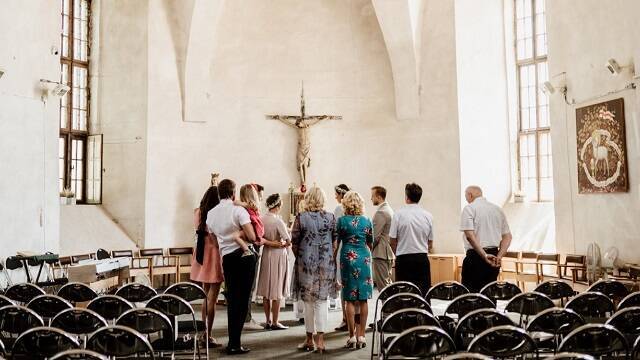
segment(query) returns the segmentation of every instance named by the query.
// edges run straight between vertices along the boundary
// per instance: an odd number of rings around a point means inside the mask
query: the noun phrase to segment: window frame
[[[63,104],[63,99],[60,99],[60,107],[59,116],[63,114],[62,107],[65,106],[66,119],[66,128],[62,127],[60,116],[58,122],[59,132],[59,138],[65,138],[64,172],[63,175],[63,188],[71,188],[72,184],[72,148],[74,140],[79,140],[83,142],[82,155],[82,176],[81,185],[82,189],[81,194],[75,194],[77,203],[82,204],[87,204],[87,151],[90,123],[90,100],[91,96],[90,85],[90,68],[89,64],[91,49],[91,28],[92,24],[91,9],[91,0],[67,0],[69,4],[69,9],[67,23],[68,32],[67,35],[67,43],[68,51],[67,56],[64,56],[65,50],[63,44],[64,31],[62,27],[60,34],[60,43],[61,47],[60,56],[60,62],[61,80],[63,77],[63,65],[67,66],[66,76],[68,80],[66,84],[70,86],[70,90],[66,96],[66,104]],[[85,126],[86,130],[73,129],[73,117],[74,75],[74,68],[81,68],[86,70],[86,85],[85,89],[86,95],[86,122]],[[87,13],[87,49],[86,60],[75,59],[75,42],[74,36],[75,2],[86,1]],[[65,10],[64,8],[65,0],[60,0],[60,15],[63,21],[65,21]],[[72,188],[74,192],[77,190]]]
[[[516,154],[518,187],[521,192],[524,192],[523,183],[521,157],[521,136],[534,135],[535,141],[535,176],[536,188],[535,199],[530,200],[534,202],[553,202],[553,198],[549,199],[541,199],[542,179],[553,178],[553,174],[549,177],[541,177],[540,169],[541,158],[540,137],[547,134],[549,135],[549,142],[551,133],[549,103],[546,104],[547,108],[548,125],[544,126],[540,126],[541,120],[541,110],[539,72],[538,65],[546,62],[548,74],[548,44],[544,55],[538,55],[537,38],[539,34],[536,33],[537,21],[536,2],[545,0],[530,0],[531,4],[531,36],[532,56],[524,59],[518,59],[518,25],[517,4],[518,0],[512,0],[513,4],[513,37],[514,35],[513,47],[515,63],[515,78],[517,95],[516,98],[517,134],[516,141],[517,145]],[[521,108],[522,100],[521,81],[520,68],[533,65],[534,71],[536,121],[535,127],[527,129],[523,129],[522,124],[523,121]],[[551,159],[553,155],[551,151],[547,156]],[[546,3],[544,14],[546,23]],[[545,29],[545,39],[547,34]]]

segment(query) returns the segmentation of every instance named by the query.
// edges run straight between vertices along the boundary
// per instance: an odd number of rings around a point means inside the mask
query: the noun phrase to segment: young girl
[[[260,217],[259,210],[259,198],[258,193],[254,185],[250,184],[245,184],[240,189],[240,201],[235,204],[245,208],[249,214],[252,225],[257,239],[262,239],[264,235],[264,226]],[[241,231],[236,233],[235,239],[234,239],[243,250],[243,256],[250,256],[255,254],[249,249],[248,243],[245,240],[244,233]]]

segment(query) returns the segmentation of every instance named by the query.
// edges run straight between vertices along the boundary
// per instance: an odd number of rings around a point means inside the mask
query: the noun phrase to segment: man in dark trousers
[[[481,188],[477,186],[469,186],[465,191],[465,197],[468,203],[462,212],[460,229],[463,233],[463,238],[466,254],[462,268],[462,284],[472,292],[478,292],[486,285],[491,282],[496,281],[500,271],[501,259],[508,250],[512,237],[505,215],[500,207],[487,201],[483,196]]]
[[[206,223],[210,232],[216,236],[223,261],[223,267],[228,303],[227,311],[228,315],[228,328],[229,342],[226,350],[228,355],[244,354],[251,350],[241,346],[241,335],[248,310],[247,305],[251,295],[251,291],[255,277],[256,261],[256,256],[243,256],[243,251],[235,240],[236,233],[242,230],[248,242],[255,243],[257,239],[247,210],[240,206],[234,205],[236,184],[231,180],[226,179],[219,182],[218,189],[221,203],[209,211]]]

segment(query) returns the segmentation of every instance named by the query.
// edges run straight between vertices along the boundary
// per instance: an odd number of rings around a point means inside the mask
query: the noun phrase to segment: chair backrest
[[[554,263],[559,264],[560,259],[560,255],[559,254],[547,253],[548,254],[543,253],[542,254],[538,254],[536,258],[538,262],[542,262],[552,264]]]
[[[115,295],[103,295],[94,299],[87,305],[87,309],[95,311],[97,313],[107,320],[114,320],[121,316],[125,312],[135,307],[128,301],[119,296]]]
[[[72,255],[71,258],[72,263],[75,264],[79,263],[79,262],[84,260],[88,260],[92,258],[92,254],[81,254],[79,255]]]
[[[400,333],[410,328],[418,326],[433,326],[440,327],[438,320],[428,311],[421,309],[403,309],[395,312],[386,317],[383,322],[380,331],[386,334],[393,333]]]
[[[596,292],[583,292],[573,298],[567,303],[565,307],[573,310],[584,318],[587,322],[591,319],[596,318],[607,318],[614,312],[614,305],[611,299],[602,293]]]
[[[456,351],[455,345],[452,339],[445,331],[438,327],[432,326],[418,326],[406,330],[393,339],[386,350],[384,358],[392,358],[396,356],[410,358],[431,358],[453,353]]]
[[[58,290],[57,295],[73,303],[77,303],[90,301],[94,299],[98,296],[96,292],[87,285],[83,283],[75,282],[71,282],[64,285]]]
[[[46,295],[40,295],[36,297],[27,304],[27,308],[28,308],[36,312],[37,314],[46,319],[50,319],[54,317],[63,310],[72,308],[74,306],[64,299],[56,295],[44,294]]]
[[[131,283],[123,286],[117,290],[115,294],[125,299],[126,300],[134,303],[139,302],[145,302],[156,296],[157,294],[156,290],[144,284],[138,283]]]
[[[614,301],[618,301],[629,295],[630,292],[627,288],[622,282],[615,280],[608,279],[606,280],[600,280],[595,283],[589,287],[587,291],[592,292],[599,292],[609,297]]]
[[[576,353],[570,352],[562,352],[546,358],[548,360],[596,360],[593,356],[585,354]]]
[[[116,325],[120,325],[129,327],[143,334],[150,334],[168,330],[169,333],[173,333],[173,327],[170,319],[158,310],[150,308],[135,308],[127,311],[116,320]]]
[[[613,316],[607,320],[606,324],[611,325],[622,333],[626,336],[628,340],[634,341],[640,334],[640,307],[629,307],[620,310],[613,314]]]
[[[562,299],[571,297],[575,295],[576,293],[571,286],[567,283],[559,280],[552,279],[541,283],[536,287],[534,291],[541,293],[547,296],[551,299]]]
[[[91,335],[87,341],[86,348],[108,356],[121,357],[131,356],[141,354],[150,354],[154,359],[153,350],[148,340],[140,333],[128,327],[118,325],[114,325],[99,329]]]
[[[485,355],[481,354],[465,352],[461,352],[455,354],[446,356],[443,360],[468,360],[466,359],[473,360],[492,360],[491,358]]]
[[[140,256],[143,257],[159,256],[163,256],[164,255],[163,250],[162,248],[154,248],[150,249],[140,249],[139,252]]]
[[[14,301],[19,303],[26,304],[36,297],[40,295],[44,295],[45,291],[41,288],[36,285],[29,283],[21,283],[19,284],[15,284],[9,287],[6,291],[4,295],[8,298]]]
[[[538,253],[534,252],[521,252],[520,254],[520,258],[523,259],[537,259],[539,255]]]
[[[618,305],[618,310],[623,309],[629,307],[640,306],[640,291],[638,291],[628,295],[624,298],[622,299]]]
[[[7,276],[10,284],[26,283],[28,279],[27,275],[28,269],[24,265],[22,261],[19,257],[15,256],[10,256],[5,259],[5,273]]]
[[[398,281],[388,285],[381,290],[378,296],[377,300],[383,302],[387,300],[391,296],[401,293],[412,293],[418,295],[422,295],[420,290],[418,286],[410,282],[404,281]]]
[[[53,327],[37,327],[26,331],[19,336],[15,342],[12,349],[12,359],[47,359],[63,351],[79,348],[78,340],[61,330]]]
[[[477,293],[471,293],[462,295],[454,299],[447,307],[444,314],[447,315],[452,314],[456,314],[460,318],[471,312],[475,310],[484,309],[495,309],[496,306],[495,303],[485,296]]]
[[[133,250],[114,250],[110,253],[113,258],[126,257],[133,257]]]
[[[10,299],[3,295],[0,295],[0,308],[6,306],[11,305],[15,305],[14,301]]]
[[[480,353],[496,358],[502,358],[513,357],[537,352],[537,347],[535,342],[527,332],[521,328],[509,325],[504,325],[491,328],[481,333],[474,338],[469,345],[468,351]]]
[[[462,317],[458,322],[455,331],[454,340],[458,349],[465,349],[473,337],[492,327],[506,325],[514,325],[512,321],[505,315],[494,309],[480,309],[471,312]]]
[[[23,306],[15,305],[11,305],[0,308],[0,332],[4,332],[12,334],[20,334],[27,330],[35,327],[44,326],[43,319],[36,313],[34,311]]]
[[[160,294],[151,299],[145,307],[155,309],[170,317],[182,315],[193,315],[194,313],[192,306],[185,300],[175,295],[169,294]]]
[[[175,295],[187,301],[187,302],[191,302],[199,300],[203,300],[207,298],[206,294],[200,286],[193,283],[187,282],[182,282],[171,285],[163,292],[166,294],[170,294]]]
[[[544,310],[554,307],[554,303],[550,298],[543,294],[538,292],[525,292],[517,295],[508,302],[505,308],[506,311],[516,313],[523,315],[535,315]]]
[[[169,255],[192,255],[193,251],[193,248],[191,247],[177,247],[173,248],[169,248],[168,251]]]
[[[544,310],[531,319],[526,328],[528,332],[544,332],[559,335],[565,335],[577,328],[585,324],[585,320],[578,314],[572,310],[563,308],[554,307],[549,309]]]
[[[626,338],[622,333],[610,325],[602,324],[586,324],[574,330],[566,336],[560,345],[559,352],[572,352],[585,353],[596,356],[600,356],[620,352],[628,352],[629,348]]]
[[[67,266],[72,264],[72,261],[71,256],[63,256],[65,257],[60,257],[59,260],[58,264],[61,266]]]
[[[446,300],[452,300],[456,298],[461,295],[468,294],[469,290],[465,286],[458,282],[454,281],[444,281],[446,282],[441,282],[435,285],[429,289],[425,297],[429,302],[431,299]]]
[[[92,310],[80,308],[71,308],[73,309],[64,310],[54,317],[51,322],[51,326],[55,327],[76,335],[84,335],[89,334],[103,327],[107,326],[107,321],[98,314]]]
[[[390,297],[382,304],[381,311],[382,317],[383,319],[390,314],[399,310],[405,309],[412,308],[422,309],[432,313],[431,307],[424,298],[420,295],[415,294],[411,293],[400,293],[394,295]]]
[[[52,360],[74,360],[78,359],[87,360],[110,360],[107,356],[101,354],[94,351],[83,349],[72,349],[74,350],[69,350],[59,353],[49,359]]]
[[[521,289],[515,284],[509,282],[501,281],[495,281],[486,285],[481,289],[480,293],[490,299],[495,303],[499,300],[509,300],[518,294],[522,293]]]

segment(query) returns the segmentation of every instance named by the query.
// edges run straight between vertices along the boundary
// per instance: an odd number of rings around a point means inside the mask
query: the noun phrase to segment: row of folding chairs
[[[508,326],[515,325],[509,317],[495,310],[497,300],[509,300],[504,311],[521,315],[517,324],[528,331],[547,334],[548,343],[546,347],[556,351],[560,346],[560,340],[571,331],[590,322],[601,323],[613,314],[615,307],[612,300],[602,293],[593,291],[577,295],[566,304],[565,308],[557,308],[551,298],[568,298],[576,293],[568,284],[556,281],[541,284],[539,288],[552,296],[536,292],[522,293],[518,287],[511,283],[498,282],[487,285],[479,294],[471,294],[459,283],[452,282],[437,284],[423,298],[415,285],[401,282],[392,284],[381,291],[376,304],[372,357],[375,349],[376,331],[380,332],[378,352],[381,355],[390,344],[391,337],[385,340],[384,332],[397,334],[401,330],[407,329],[408,324],[440,327],[451,337],[458,348],[465,349],[470,340],[481,332],[495,326]],[[640,308],[636,307],[640,302],[640,293],[626,295],[618,305],[619,311],[606,322],[621,332],[629,343],[633,343],[640,331]],[[443,300],[453,300],[446,309],[443,316],[434,317],[429,302],[434,299]],[[605,290],[618,288],[616,282],[600,282],[589,290]],[[380,313],[381,319],[377,321],[378,305],[383,302]],[[624,295],[620,290],[617,295]],[[536,317],[529,321],[530,316]]]
[[[29,329],[48,326],[70,333],[78,340],[84,337],[86,341],[95,332],[110,325],[126,326],[144,335],[156,352],[181,352],[190,351],[194,354],[201,355],[198,345],[198,334],[207,334],[206,321],[197,321],[192,303],[202,301],[206,311],[206,295],[200,286],[192,283],[181,283],[175,284],[166,289],[163,294],[157,294],[156,290],[143,284],[133,283],[125,285],[116,291],[114,295],[98,295],[87,285],[79,283],[70,283],[59,289],[57,295],[47,294],[40,288],[32,284],[27,283],[12,285],[0,299],[0,338],[9,350],[14,349],[19,337]],[[53,354],[51,348],[44,350],[50,358]],[[80,303],[87,303],[85,308],[76,307]],[[151,341],[151,337],[157,337],[156,341]],[[208,357],[208,346],[204,348]],[[189,319],[181,321],[185,316]],[[45,336],[38,332],[40,337]]]

